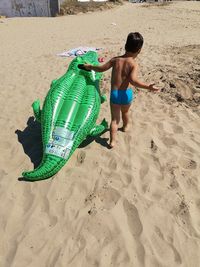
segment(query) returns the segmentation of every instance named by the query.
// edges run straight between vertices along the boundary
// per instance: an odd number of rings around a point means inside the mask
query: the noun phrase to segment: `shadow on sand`
[[[42,142],[41,131],[41,127],[40,123],[35,120],[34,117],[29,117],[28,121],[27,122],[27,127],[22,131],[18,129],[14,132],[17,134],[19,143],[21,143],[23,147],[25,154],[29,157],[35,168],[39,165],[42,159]]]
[[[98,143],[103,146],[109,149],[110,148],[108,144],[108,138],[102,138],[101,135],[102,135],[106,132],[108,131],[108,129],[104,131],[99,135],[95,136],[96,137],[88,136],[79,146],[79,148],[83,148],[85,147],[94,141],[97,143]]]
[[[34,117],[29,117],[29,118],[27,122],[27,127],[22,131],[18,129],[14,132],[17,134],[19,143],[21,143],[23,147],[25,153],[30,159],[33,164],[34,168],[34,169],[38,167],[42,159],[43,150],[42,148],[42,144],[41,127],[40,123],[36,121]],[[103,138],[99,135],[95,137],[88,136],[88,137],[83,141],[79,147],[79,148],[83,148],[85,147],[94,141],[107,148],[109,148],[109,146],[107,142],[109,138]],[[22,176],[17,180],[23,180]],[[109,130],[105,130],[101,135],[107,131]]]

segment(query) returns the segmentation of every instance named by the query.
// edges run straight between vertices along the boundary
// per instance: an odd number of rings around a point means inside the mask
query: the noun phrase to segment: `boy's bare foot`
[[[115,142],[111,141],[113,142],[110,142],[109,147],[112,148],[115,146]]]
[[[129,128],[127,124],[126,126],[123,126],[122,129],[123,132],[127,132]]]

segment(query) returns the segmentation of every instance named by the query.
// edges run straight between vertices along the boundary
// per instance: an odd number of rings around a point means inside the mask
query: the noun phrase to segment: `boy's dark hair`
[[[142,48],[144,40],[143,39],[142,35],[138,32],[132,32],[128,34],[127,40],[125,46],[125,50],[128,52],[136,53],[137,52]]]

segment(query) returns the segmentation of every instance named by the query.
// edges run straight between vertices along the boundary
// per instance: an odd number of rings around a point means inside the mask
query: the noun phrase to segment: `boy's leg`
[[[131,104],[127,105],[121,105],[122,118],[123,122],[123,128],[122,128],[124,132],[127,131],[129,122],[129,111]]]
[[[111,116],[110,133],[110,146],[113,147],[114,147],[116,140],[116,136],[117,132],[120,119],[120,105],[110,103],[111,112]]]

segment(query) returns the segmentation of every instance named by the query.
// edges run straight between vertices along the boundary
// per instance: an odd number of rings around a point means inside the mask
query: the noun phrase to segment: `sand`
[[[0,168],[0,266],[5,267],[127,267],[177,267],[200,267],[200,182],[199,178],[200,156],[200,73],[200,7],[199,2],[175,2],[161,6],[128,3],[107,11],[52,18],[0,18],[0,120],[1,150]],[[130,31],[139,31],[144,35],[145,43],[138,60],[140,67],[140,77],[147,82],[155,82],[162,90],[158,94],[136,89],[136,98],[131,110],[131,123],[128,133],[118,132],[118,143],[112,151],[105,147],[110,134],[108,131],[91,143],[76,150],[69,161],[56,176],[47,180],[32,183],[19,180],[22,171],[33,169],[41,159],[41,139],[39,126],[34,120],[31,107],[32,102],[38,98],[43,101],[52,80],[64,74],[72,58],[60,58],[55,54],[79,46],[94,46],[104,48],[99,55],[108,58],[122,53],[126,36]],[[109,101],[102,105],[99,121],[105,117],[110,122]],[[109,87],[110,71],[105,74],[101,87],[109,98]]]

